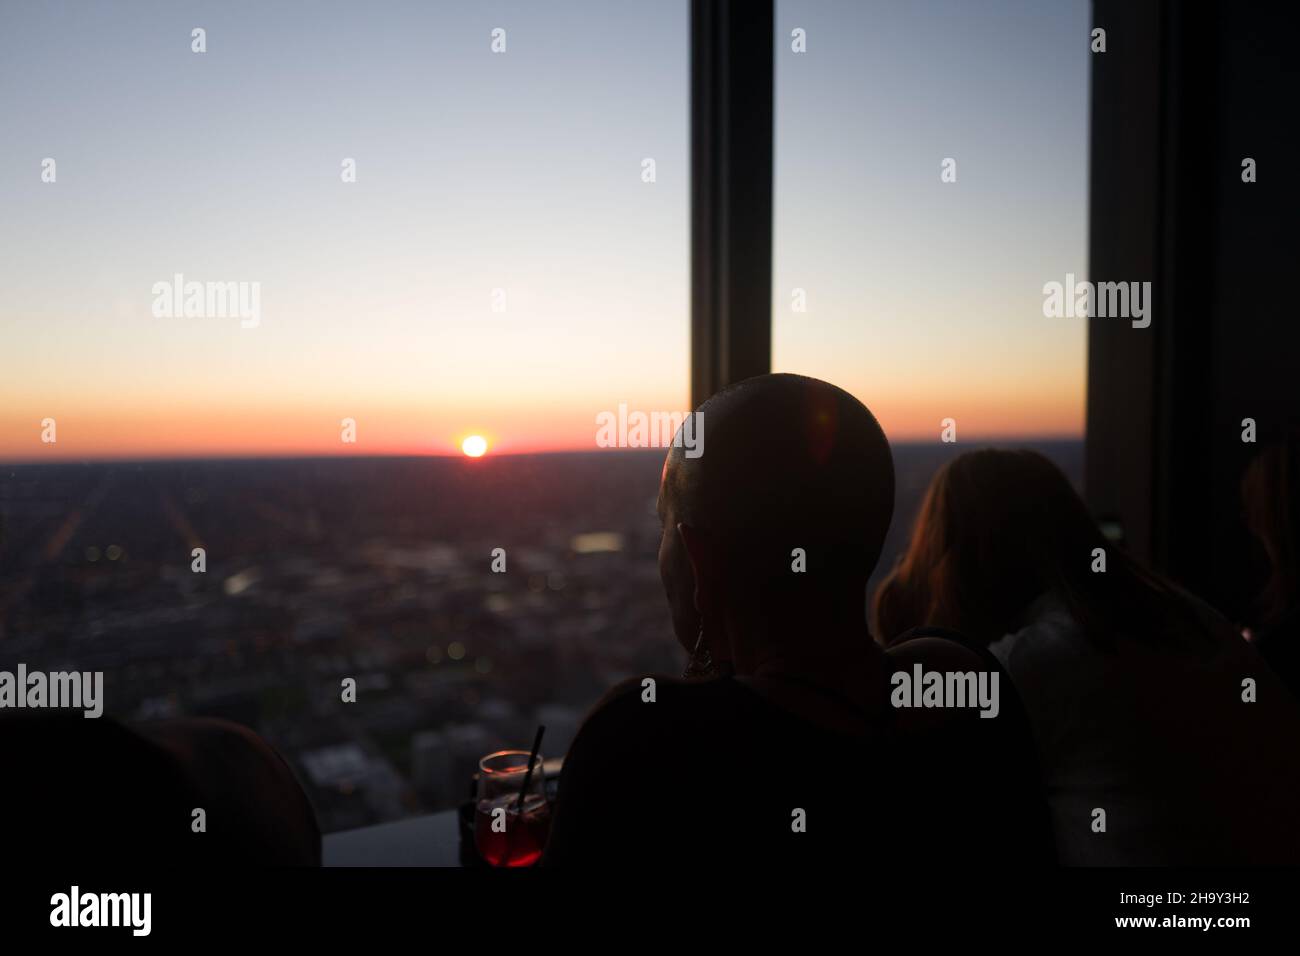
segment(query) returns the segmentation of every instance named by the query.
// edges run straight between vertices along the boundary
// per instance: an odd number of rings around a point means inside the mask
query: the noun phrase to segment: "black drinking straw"
[[[545,725],[539,725],[531,751],[527,770],[524,781],[516,801],[516,812],[521,812],[523,801],[531,781],[534,765],[536,761],[545,729]]]

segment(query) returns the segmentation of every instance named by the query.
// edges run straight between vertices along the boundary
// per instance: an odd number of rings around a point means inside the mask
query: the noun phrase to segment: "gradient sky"
[[[1086,320],[1044,319],[1042,286],[1071,272],[1086,277],[1088,110],[1090,4],[1085,0],[862,2],[856,0],[781,0],[777,6],[775,248],[773,290],[773,369],[812,374],[843,386],[869,404],[891,438],[938,438],[942,418],[956,419],[958,438],[1083,435],[1086,373]],[[807,30],[807,54],[790,53],[790,30]],[[956,160],[957,182],[940,182],[940,163],[948,156]],[[793,288],[806,290],[807,313],[791,312]]]
[[[596,413],[614,409],[683,410],[688,402],[688,48],[686,0],[450,3],[3,3],[0,16],[0,461],[193,455],[446,453],[477,431],[499,451],[593,448]],[[894,439],[934,437],[940,417],[957,417],[961,436],[1079,434],[1083,430],[1084,322],[1041,317],[1042,283],[1085,270],[1087,3],[840,3],[784,0],[778,4],[774,368],[824,376],[866,399]],[[189,280],[261,283],[261,325],[243,330],[236,318],[154,318],[152,285],[180,272]],[[958,158],[958,184],[939,184],[939,160]],[[809,53],[789,53],[789,30],[807,28]],[[57,419],[58,445],[40,444],[40,421]],[[807,289],[808,313],[790,313],[790,288]],[[340,419],[357,420],[357,444],[340,443]],[[208,53],[190,52],[192,27],[207,29]],[[491,29],[507,29],[507,53],[489,52]],[[58,183],[40,182],[42,158],[57,160]],[[357,159],[357,183],[339,181],[343,158]],[[656,159],[657,182],[641,182],[642,158]],[[506,290],[506,312],[491,311],[492,289]]]

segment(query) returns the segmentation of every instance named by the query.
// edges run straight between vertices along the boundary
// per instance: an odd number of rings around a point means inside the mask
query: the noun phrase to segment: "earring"
[[[715,676],[718,671],[713,661],[709,650],[704,641],[704,625],[702,617],[696,643],[683,674],[683,678],[701,678]]]

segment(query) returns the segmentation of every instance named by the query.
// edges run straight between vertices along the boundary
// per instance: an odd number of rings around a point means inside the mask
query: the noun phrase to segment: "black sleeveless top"
[[[697,682],[657,678],[655,702],[645,702],[640,679],[615,688],[589,716],[565,759],[545,864],[585,867],[682,863],[757,866],[815,865],[952,868],[955,873],[978,868],[1051,864],[1054,860],[1049,823],[1027,721],[1009,679],[986,649],[963,642],[999,680],[999,716],[980,719],[976,710],[946,713],[940,726],[917,730],[883,699],[888,716],[869,733],[849,734],[808,723],[731,677]],[[888,655],[882,696],[890,693],[895,666]],[[921,630],[905,637],[951,635]]]

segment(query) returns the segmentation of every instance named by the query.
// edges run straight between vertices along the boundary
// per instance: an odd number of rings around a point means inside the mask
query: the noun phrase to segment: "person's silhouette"
[[[952,640],[922,636],[886,653],[873,642],[867,629],[865,589],[891,520],[895,492],[888,440],[865,405],[826,382],[794,375],[765,375],[728,387],[702,405],[704,453],[694,458],[674,446],[662,471],[659,511],[663,526],[659,563],[676,634],[702,679],[645,678],[629,681],[609,692],[588,717],[565,759],[551,839],[543,862],[549,865],[641,860],[738,862],[915,863],[1050,861],[1052,852],[1027,729],[1009,686],[1003,686],[998,717],[984,720],[973,707],[891,707],[914,668],[989,677],[997,662]]]
[[[933,479],[919,513],[908,551],[875,596],[877,629],[885,639],[920,624],[951,627],[989,645],[1016,684],[1032,724],[1062,863],[1085,865],[1221,865],[1300,862],[1300,828],[1293,808],[1300,795],[1300,762],[1294,753],[1300,714],[1276,676],[1221,615],[1135,561],[1106,539],[1063,473],[1045,457],[1033,451],[985,449],[962,454],[944,466]]]
[[[51,860],[68,867],[319,866],[322,840],[312,806],[287,764],[265,741],[247,729],[224,720],[189,718],[128,725],[108,717],[85,719],[79,712],[10,710],[0,717],[0,764],[12,773],[10,785],[0,788],[0,816],[6,827],[6,847],[15,859]]]

